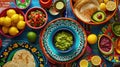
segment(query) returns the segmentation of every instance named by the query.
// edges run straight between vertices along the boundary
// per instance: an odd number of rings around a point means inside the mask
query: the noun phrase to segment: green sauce
[[[61,31],[57,33],[54,38],[55,47],[59,49],[60,50],[68,50],[73,44],[73,35],[69,32],[65,31]]]
[[[120,34],[120,23],[119,25],[115,25],[114,27],[114,31],[118,34]]]

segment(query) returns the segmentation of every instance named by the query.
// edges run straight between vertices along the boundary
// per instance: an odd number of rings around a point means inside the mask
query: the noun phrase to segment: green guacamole
[[[120,24],[114,26],[114,31],[118,34],[120,34]]]
[[[54,38],[55,47],[59,49],[60,50],[64,50],[62,51],[67,50],[73,45],[73,35],[69,32],[65,31],[61,31],[57,33]]]

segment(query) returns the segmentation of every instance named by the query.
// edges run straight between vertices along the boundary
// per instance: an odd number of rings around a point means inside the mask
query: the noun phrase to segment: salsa
[[[55,47],[59,49],[60,50],[64,50],[62,51],[67,50],[73,45],[73,35],[70,33],[66,31],[61,31],[57,33],[54,38]]]
[[[35,11],[31,11],[28,15],[28,22],[31,26],[36,27],[42,26],[45,22],[46,21],[46,17],[45,13],[41,12],[43,11],[36,10]]]

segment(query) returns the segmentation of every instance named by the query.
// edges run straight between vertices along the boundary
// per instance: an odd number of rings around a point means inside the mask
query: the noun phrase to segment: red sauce
[[[102,36],[100,40],[100,47],[103,51],[107,52],[110,51],[112,44],[111,40],[107,37],[106,36]]]

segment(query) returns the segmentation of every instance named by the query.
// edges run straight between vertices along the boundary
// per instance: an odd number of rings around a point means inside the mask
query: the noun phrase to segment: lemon
[[[101,59],[99,56],[96,55],[92,57],[91,60],[92,64],[96,66],[99,66],[100,65],[102,60]]]
[[[81,60],[79,64],[80,66],[81,67],[88,67],[88,61],[86,59],[82,59],[84,60]]]
[[[9,27],[3,26],[2,29],[3,33],[6,34],[8,33]]]
[[[16,14],[16,11],[14,9],[10,9],[8,10],[7,11],[7,15],[8,17],[12,17],[12,15]]]
[[[5,18],[6,17],[1,17],[0,20],[0,25],[3,25]]]
[[[24,21],[24,17],[20,14],[19,15],[19,20]]]
[[[105,3],[101,3],[100,5],[100,9],[104,11],[106,11],[106,4]]]
[[[87,40],[89,44],[95,44],[97,41],[97,36],[94,34],[90,34],[89,36],[88,34]]]
[[[106,9],[109,11],[114,11],[116,8],[116,3],[112,1],[108,1],[106,5]]]
[[[23,21],[19,21],[17,24],[17,28],[20,29],[24,29],[25,27],[25,22]]]
[[[14,28],[13,26],[9,28],[9,34],[13,36],[18,34],[19,32],[19,31],[15,26]]]
[[[106,3],[110,0],[104,0],[104,3]]]
[[[4,20],[4,21],[3,25],[8,27],[11,26],[12,22],[11,24],[11,18],[10,18],[6,16]]]
[[[11,18],[13,23],[18,23],[19,21],[19,15],[18,14],[14,14]]]

